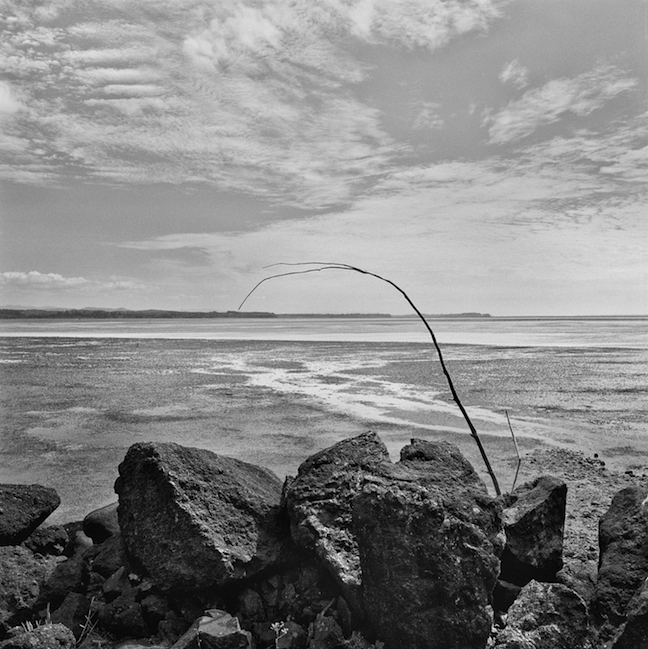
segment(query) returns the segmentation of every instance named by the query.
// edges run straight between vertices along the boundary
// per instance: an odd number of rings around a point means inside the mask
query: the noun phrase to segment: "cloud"
[[[3,115],[11,115],[20,109],[20,103],[14,98],[11,87],[7,82],[0,81],[0,117]]]
[[[626,77],[620,69],[610,66],[601,66],[575,77],[555,79],[538,88],[528,90],[520,99],[513,101],[504,109],[486,119],[484,124],[489,126],[490,144],[502,144],[522,139],[534,133],[538,128],[558,121],[566,114],[585,116],[601,108],[610,100],[620,94],[633,90],[637,85],[638,81]]]
[[[128,280],[121,280],[117,278],[111,278],[107,281],[92,281],[82,277],[67,277],[54,273],[41,273],[37,271],[23,272],[0,272],[0,287],[10,289],[56,292],[79,291],[85,292],[98,290],[105,291],[123,291],[142,290],[147,288],[143,283]]]
[[[514,60],[507,64],[500,73],[499,78],[501,82],[505,84],[509,83],[519,89],[521,89],[529,85],[529,70],[517,60]]]
[[[5,140],[0,177],[20,182],[49,182],[73,178],[112,183],[206,183],[227,190],[240,190],[304,208],[320,208],[347,203],[383,173],[388,162],[403,153],[384,130],[380,111],[363,99],[357,85],[372,75],[371,67],[352,54],[358,44],[433,51],[460,35],[485,28],[498,17],[501,0],[322,0],[279,0],[254,2],[250,0],[145,0],[135,3],[118,0],[91,0],[81,5],[70,0],[53,0],[43,12],[18,0],[4,0],[6,21],[0,22],[0,69],[10,74],[24,110],[14,112],[15,104],[4,102],[11,111],[7,134],[25,143],[19,156],[14,140]],[[438,126],[430,112],[419,125]]]

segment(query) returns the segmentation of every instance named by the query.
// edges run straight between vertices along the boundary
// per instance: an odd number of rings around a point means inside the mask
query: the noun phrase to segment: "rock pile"
[[[492,498],[470,464],[452,444],[415,440],[402,450],[399,462],[392,463],[383,442],[372,432],[339,443],[308,458],[284,484],[266,469],[197,449],[159,443],[135,444],[127,452],[115,487],[120,501],[91,513],[82,523],[35,529],[59,502],[50,489],[23,485],[0,485],[0,649],[35,647],[114,646],[231,649],[337,649],[485,649],[593,649],[640,649],[648,646],[648,490],[637,488],[620,492],[601,521],[600,572],[593,598],[561,582],[566,486],[562,481],[544,475],[499,498]]]

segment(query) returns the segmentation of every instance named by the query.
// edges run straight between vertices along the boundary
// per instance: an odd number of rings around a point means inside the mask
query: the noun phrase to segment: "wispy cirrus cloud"
[[[620,94],[631,91],[638,86],[637,80],[626,76],[623,71],[612,66],[600,66],[592,70],[571,78],[554,79],[539,88],[530,89],[519,99],[513,101],[504,109],[486,118],[484,124],[489,126],[490,144],[503,144],[520,140],[532,134],[539,128],[558,121],[565,114],[580,116],[588,115],[604,106],[607,102]]]
[[[323,207],[345,202],[378,175],[400,149],[382,127],[380,111],[360,98],[355,87],[369,75],[371,69],[351,54],[350,43],[406,49],[424,48],[432,52],[462,34],[485,29],[498,17],[501,0],[413,0],[395,3],[387,0],[269,2],[196,0],[124,2],[120,0],[95,0],[83,4],[54,0],[46,8],[27,6],[17,0],[3,0],[4,18],[1,23],[0,66],[12,80],[9,92],[20,104],[2,102],[12,109],[0,143],[0,176],[19,182],[44,182],[73,178],[115,183],[192,182],[245,191],[305,207]]]
[[[499,76],[500,81],[505,84],[509,83],[519,89],[526,87],[529,83],[529,70],[517,60],[513,60],[502,69]]]

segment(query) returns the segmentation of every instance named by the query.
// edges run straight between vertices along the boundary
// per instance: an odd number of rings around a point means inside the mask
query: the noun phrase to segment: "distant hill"
[[[178,318],[277,318],[276,314],[268,312],[242,312],[236,311],[218,312],[214,311],[206,312],[200,312],[161,310],[94,309],[86,307],[82,309],[50,309],[28,308],[0,308],[0,319],[139,319]]]

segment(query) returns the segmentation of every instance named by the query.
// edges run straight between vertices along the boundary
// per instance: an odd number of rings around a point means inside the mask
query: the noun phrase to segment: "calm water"
[[[268,466],[281,475],[292,473],[307,455],[340,439],[371,428],[379,432],[394,454],[411,437],[440,436],[454,441],[470,454],[473,450],[465,425],[449,396],[446,383],[420,321],[394,318],[357,320],[292,320],[4,321],[0,329],[0,481],[39,482],[57,487],[64,501],[58,517],[68,520],[115,498],[112,489],[117,465],[132,442],[155,439],[202,447]],[[524,449],[543,441],[600,453],[608,461],[648,463],[648,320],[492,320],[432,321],[457,388],[486,444],[499,453],[511,447],[505,412],[509,414]]]

